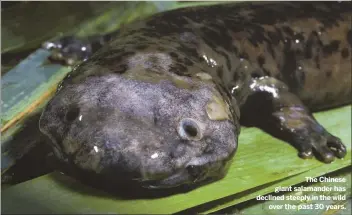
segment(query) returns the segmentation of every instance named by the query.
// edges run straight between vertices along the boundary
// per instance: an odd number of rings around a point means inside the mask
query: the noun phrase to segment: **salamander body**
[[[40,130],[50,138],[56,155],[65,164],[85,173],[93,174],[110,181],[135,181],[147,188],[162,188],[194,183],[223,177],[237,148],[241,125],[256,126],[292,144],[303,158],[315,156],[327,163],[344,156],[347,150],[340,139],[330,134],[314,118],[310,112],[351,103],[351,56],[352,36],[351,23],[352,5],[348,2],[301,2],[257,3],[223,4],[180,9],[164,12],[126,26],[116,34],[106,35],[99,39],[83,45],[78,56],[88,57],[66,77],[60,85],[56,94],[43,112],[40,122]],[[71,54],[66,52],[63,48],[63,56]],[[59,41],[51,45],[56,48]]]

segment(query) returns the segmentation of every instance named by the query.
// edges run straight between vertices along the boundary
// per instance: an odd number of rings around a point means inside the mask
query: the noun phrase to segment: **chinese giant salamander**
[[[320,110],[351,103],[351,55],[352,35],[351,24],[352,4],[348,2],[296,2],[262,3],[256,2],[193,7],[173,10],[154,15],[142,21],[135,22],[114,33],[85,40],[69,37],[46,43],[46,48],[53,50],[57,59],[80,59],[85,61],[71,71],[60,85],[56,94],[43,111],[40,121],[40,130],[51,139],[56,156],[66,165],[83,174],[90,174],[110,183],[133,180],[143,187],[152,188],[165,188],[222,178],[237,148],[240,125],[255,126],[292,144],[303,159],[315,156],[327,164],[346,155],[346,148],[339,138],[326,131],[312,115],[312,111]]]

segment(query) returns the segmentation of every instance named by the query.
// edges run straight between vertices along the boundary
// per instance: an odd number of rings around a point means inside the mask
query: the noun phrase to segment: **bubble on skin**
[[[262,91],[269,92],[273,95],[274,98],[278,98],[279,94],[278,96],[278,91],[277,87],[276,87],[273,85],[261,85],[260,82],[262,80],[266,78],[267,77],[262,77],[256,80],[253,80],[253,82],[250,86],[250,88],[254,90],[258,90]]]
[[[99,150],[97,146],[94,146],[94,150],[95,152],[99,152]]]
[[[47,42],[43,43],[42,47],[49,50],[53,48],[56,48],[56,44],[52,42]]]
[[[154,159],[158,157],[159,157],[158,153],[155,153],[151,155],[151,158]]]
[[[84,116],[80,115],[79,117],[79,121],[82,121],[82,117]]]
[[[240,87],[237,85],[235,86],[231,89],[231,93],[234,94],[235,94],[235,93]]]
[[[211,58],[206,56],[204,53],[202,56],[203,58],[209,66],[214,67],[218,65],[216,61],[215,60]]]

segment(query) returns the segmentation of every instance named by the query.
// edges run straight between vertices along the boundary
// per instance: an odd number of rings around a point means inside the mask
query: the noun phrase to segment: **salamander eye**
[[[66,113],[65,118],[65,119],[67,122],[71,122],[73,121],[79,116],[80,110],[78,107],[70,107]]]
[[[178,132],[181,138],[188,140],[200,140],[202,137],[201,131],[199,127],[197,122],[194,120],[189,118],[185,118],[180,121],[178,128]]]

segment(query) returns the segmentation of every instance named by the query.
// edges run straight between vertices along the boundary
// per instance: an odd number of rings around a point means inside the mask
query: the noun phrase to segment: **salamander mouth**
[[[223,168],[219,169],[215,171],[211,168],[206,168],[203,166],[195,167],[190,165],[186,168],[181,170],[170,176],[164,178],[148,180],[142,180],[140,185],[144,188],[151,189],[158,189],[173,188],[178,187],[183,185],[196,186],[201,183],[206,183],[207,181],[211,181],[222,178],[225,174],[225,169]]]
[[[177,187],[181,185],[190,183],[192,182],[191,179],[188,174],[184,171],[179,171],[181,172],[177,172],[177,173],[165,178],[156,180],[150,180],[142,181],[141,186],[148,189],[157,189],[172,188]]]

